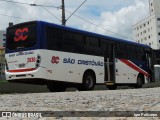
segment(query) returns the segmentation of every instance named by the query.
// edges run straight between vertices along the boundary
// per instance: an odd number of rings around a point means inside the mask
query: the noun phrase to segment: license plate
[[[25,66],[25,64],[19,64],[19,68],[24,68]]]

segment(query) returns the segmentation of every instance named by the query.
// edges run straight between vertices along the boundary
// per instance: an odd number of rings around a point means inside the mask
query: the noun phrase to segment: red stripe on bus
[[[26,72],[35,70],[35,68],[29,68],[25,69],[20,69],[14,70],[10,70],[7,72]]]
[[[149,77],[149,74],[141,69],[141,68],[129,61],[124,59],[119,59],[120,61],[126,64],[130,67],[139,72],[143,74],[147,77]]]

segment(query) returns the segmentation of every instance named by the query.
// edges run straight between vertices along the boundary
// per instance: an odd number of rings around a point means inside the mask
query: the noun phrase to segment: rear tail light
[[[36,66],[36,68],[40,68],[39,67],[41,63],[41,56],[39,55],[37,55]]]
[[[5,69],[8,71],[9,70],[6,58],[5,60]]]

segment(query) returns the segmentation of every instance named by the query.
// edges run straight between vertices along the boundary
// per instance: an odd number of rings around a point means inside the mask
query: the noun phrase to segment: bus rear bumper
[[[40,68],[31,71],[23,72],[11,72],[5,71],[6,80],[9,81],[16,80],[31,79],[45,79],[46,77],[46,68],[42,67],[38,67]]]

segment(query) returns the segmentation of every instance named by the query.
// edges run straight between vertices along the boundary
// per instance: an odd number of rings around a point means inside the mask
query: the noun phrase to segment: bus
[[[126,85],[133,86],[137,88],[141,88],[143,84],[147,83],[154,82],[153,75],[154,63],[152,50],[149,46],[121,39],[111,37],[94,33],[76,29],[55,24],[42,21],[31,21],[29,22],[21,23],[7,28],[6,45],[6,52],[5,56],[6,62],[6,68],[5,72],[6,76],[6,80],[10,82],[34,84],[47,85],[47,88],[52,92],[57,92],[64,91],[70,87],[74,87],[81,91],[93,90],[96,85],[106,85],[107,88],[112,90],[117,88],[117,86]]]

